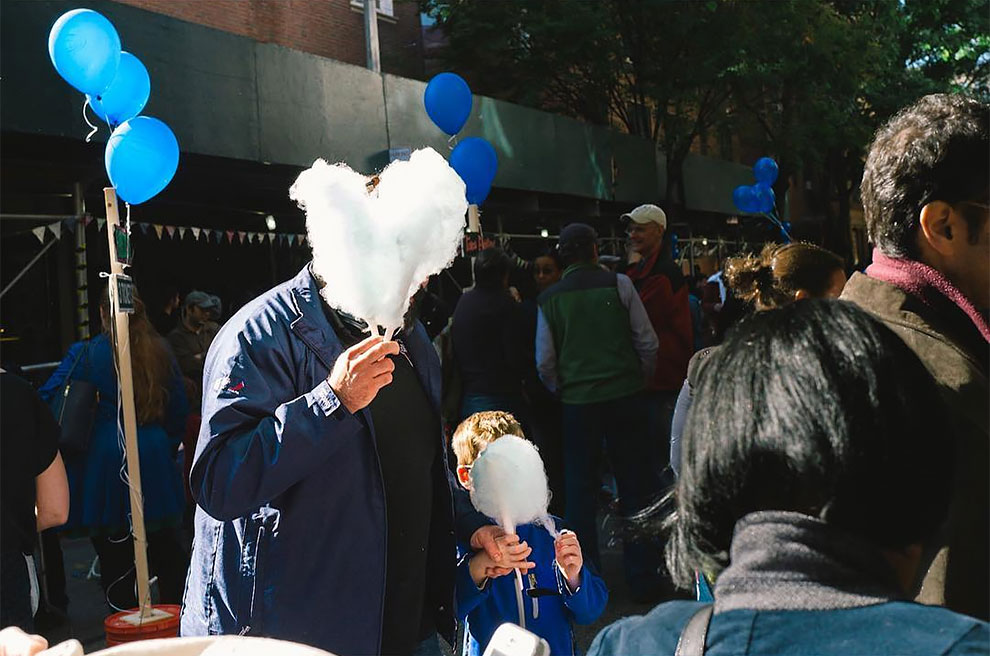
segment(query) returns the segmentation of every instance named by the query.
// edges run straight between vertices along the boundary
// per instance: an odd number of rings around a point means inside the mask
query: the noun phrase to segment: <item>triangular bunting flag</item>
[[[243,231],[237,231],[237,235],[239,242],[243,244],[245,240],[245,235],[247,234]]]
[[[84,227],[87,227],[92,221],[93,220],[91,215],[86,214],[85,216],[84,214],[81,220]]]
[[[217,243],[218,244],[222,243],[223,233],[222,231],[218,230],[214,230],[212,234]]]
[[[64,227],[71,233],[75,234],[76,226],[76,219],[67,219],[63,221]]]
[[[174,226],[168,225],[165,228],[165,229],[167,233],[170,238],[174,238],[175,232],[176,232],[176,228]]]
[[[296,235],[292,233],[291,233],[287,235],[287,240],[290,247],[294,245],[296,237]]]
[[[178,231],[180,240],[183,239],[187,229],[186,227],[178,227]]]
[[[54,235],[58,240],[61,235],[61,222],[54,222],[56,223],[49,224],[48,228]]]
[[[162,237],[163,230],[163,226],[158,224],[153,224],[153,227],[158,238],[159,239],[163,238]]]
[[[225,234],[226,234],[227,240],[229,244],[233,244],[232,243],[235,233],[235,231],[231,230],[227,230]]]
[[[46,227],[43,226],[35,228],[30,231],[38,238],[41,243],[44,243]]]
[[[201,232],[201,229],[198,227],[192,227],[191,229],[193,236],[195,240],[199,240]]]
[[[98,231],[102,231],[107,219],[100,217],[99,216],[96,220],[98,228]]]
[[[137,224],[142,233],[143,234],[147,234],[148,230],[149,230],[150,226],[148,223],[144,222],[140,222]]]
[[[275,233],[271,232],[270,231],[267,235],[269,243],[273,243],[276,237]]]
[[[297,236],[297,240],[300,246],[305,246],[306,244],[306,235],[304,234],[298,234]]]
[[[247,234],[247,238],[249,243],[253,243],[256,239],[257,237],[257,233],[255,232],[250,232],[248,233]]]

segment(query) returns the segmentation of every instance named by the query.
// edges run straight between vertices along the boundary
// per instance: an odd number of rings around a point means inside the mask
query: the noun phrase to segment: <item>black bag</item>
[[[72,379],[72,375],[81,358],[88,353],[89,345],[88,342],[76,358],[66,377],[66,381],[50,404],[55,418],[60,427],[59,448],[64,455],[79,455],[88,451],[99,398],[97,387],[92,382]]]

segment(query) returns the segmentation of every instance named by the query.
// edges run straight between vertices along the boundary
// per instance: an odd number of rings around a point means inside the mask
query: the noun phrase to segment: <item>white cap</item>
[[[644,224],[650,222],[654,222],[659,225],[662,230],[666,230],[667,221],[665,212],[658,206],[651,204],[645,204],[637,207],[630,212],[622,215],[620,218],[630,220],[639,224]]]

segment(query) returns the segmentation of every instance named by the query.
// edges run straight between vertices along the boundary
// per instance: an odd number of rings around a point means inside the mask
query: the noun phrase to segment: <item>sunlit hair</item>
[[[159,334],[148,319],[145,305],[134,290],[134,312],[129,315],[129,337],[134,396],[138,424],[146,424],[158,422],[164,419],[169,396],[168,386],[171,374],[171,360],[167,343]],[[109,296],[105,291],[102,296],[101,305],[101,314],[104,332],[110,334],[112,316],[110,311]]]
[[[471,415],[460,424],[455,431],[452,441],[452,448],[457,458],[458,465],[471,465],[488,444],[505,435],[515,435],[521,437],[525,437],[521,426],[511,413],[501,411],[483,411]]]
[[[808,243],[795,242],[787,245],[767,244],[759,255],[749,254],[727,259],[724,269],[724,275],[726,282],[734,294],[742,300],[753,303],[757,309],[763,310],[779,307],[793,301],[796,293],[802,289],[814,298],[824,297],[831,284],[832,278],[836,271],[844,269],[844,262],[839,256],[825,249]]]

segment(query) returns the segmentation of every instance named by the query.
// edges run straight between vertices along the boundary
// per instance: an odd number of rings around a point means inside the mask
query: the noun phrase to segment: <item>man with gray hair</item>
[[[661,208],[652,204],[644,204],[623,215],[631,248],[640,257],[639,261],[629,266],[625,272],[635,286],[659,341],[654,374],[646,385],[650,408],[650,435],[654,442],[650,455],[656,458],[656,467],[661,471],[669,463],[671,423],[678,394],[687,373],[687,365],[694,350],[694,336],[689,299],[689,286],[679,267],[673,260],[668,239],[664,240],[667,230],[667,216]]]

